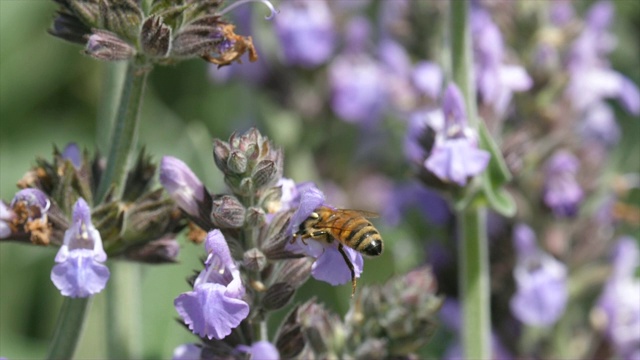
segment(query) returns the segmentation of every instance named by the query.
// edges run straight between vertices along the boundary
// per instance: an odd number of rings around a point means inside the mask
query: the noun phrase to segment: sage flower
[[[63,296],[74,297],[87,297],[102,291],[106,285],[110,275],[108,268],[103,264],[108,257],[103,248],[101,235],[92,223],[90,209],[85,200],[79,197],[73,208],[72,223],[64,235],[63,243],[55,258],[56,264],[51,271],[51,280],[60,291]]]
[[[513,238],[514,244],[517,255],[517,262],[513,272],[517,289],[510,302],[511,313],[520,321],[530,326],[548,326],[553,324],[563,315],[568,300],[567,269],[565,265],[537,247],[535,235],[532,229],[526,225],[520,224],[515,227]]]
[[[199,203],[204,201],[206,189],[200,180],[186,164],[177,158],[169,156],[166,156],[161,159],[159,180],[162,185],[176,203],[187,213],[196,217],[199,213]]]
[[[545,180],[543,198],[544,203],[549,207],[556,216],[561,217],[570,217],[576,215],[583,196],[583,192],[576,178],[579,165],[578,159],[570,153],[561,149],[549,159],[545,165]]]
[[[230,254],[229,248],[224,237],[220,231],[216,229],[208,233],[205,242],[205,247],[208,253],[205,265],[205,269],[200,272],[193,285],[193,290],[180,295],[173,301],[177,311],[190,330],[201,337],[211,339],[223,339],[249,315],[249,305],[242,299],[245,293],[245,289],[241,279],[239,270]]]

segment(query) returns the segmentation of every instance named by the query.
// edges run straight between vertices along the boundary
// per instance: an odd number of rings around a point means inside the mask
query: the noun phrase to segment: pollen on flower
[[[32,221],[28,221],[24,226],[25,230],[26,231],[31,234],[30,239],[33,244],[46,246],[50,244],[51,228],[50,224],[45,221],[41,219],[36,219]]]
[[[202,55],[203,59],[214,64],[218,65],[219,68],[226,65],[229,65],[235,61],[242,63],[240,58],[244,53],[248,52],[250,62],[255,62],[258,58],[257,52],[253,44],[251,36],[245,37],[234,33],[235,25],[229,24],[224,24],[220,26],[223,40],[217,47],[213,55],[209,54]]]

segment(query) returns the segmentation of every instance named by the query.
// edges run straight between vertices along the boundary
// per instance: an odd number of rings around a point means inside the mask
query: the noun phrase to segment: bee
[[[346,263],[351,273],[352,283],[352,297],[355,293],[356,285],[356,280],[354,267],[344,250],[344,246],[351,248],[363,254],[370,256],[379,256],[383,250],[383,243],[380,232],[366,219],[379,216],[374,213],[360,210],[344,209],[335,209],[325,206],[321,206],[314,211],[306,220],[301,223],[298,230],[292,240],[293,243],[298,235],[306,245],[305,239],[310,238],[319,241],[323,241],[327,243],[332,243],[335,239],[338,243],[338,249]]]

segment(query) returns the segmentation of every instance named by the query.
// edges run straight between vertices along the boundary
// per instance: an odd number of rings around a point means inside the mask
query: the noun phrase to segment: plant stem
[[[57,322],[54,336],[47,355],[46,359],[72,359],[85,322],[85,315],[92,297],[82,298],[75,298],[65,297],[60,312]]]
[[[139,112],[141,105],[142,96],[149,70],[141,67],[133,62],[129,62],[120,98],[120,103],[111,136],[111,140],[106,167],[101,179],[97,194],[97,203],[103,200],[108,191],[113,187],[115,191],[114,195],[117,199],[122,193],[126,179],[126,174],[128,159],[134,148],[137,132]]]
[[[100,151],[107,151],[109,144],[109,139],[103,134],[108,134],[113,124],[121,94],[120,89],[122,88],[127,64],[123,62],[106,62],[102,70],[101,98],[98,107],[96,141],[97,146]]]
[[[464,358],[483,359],[491,359],[490,336],[491,332],[490,313],[489,278],[488,242],[486,230],[486,208],[473,202],[458,212],[459,233],[462,237],[459,246],[459,280],[462,317],[461,335],[464,352]],[[465,98],[469,125],[477,130],[478,123],[473,67],[473,57],[470,34],[469,21],[469,1],[456,0],[450,2],[450,19],[452,72],[454,80],[459,87]]]
[[[106,305],[107,343],[108,358],[113,359],[142,359],[142,344],[141,295],[140,291],[141,281],[141,264],[122,262],[112,262],[111,267],[111,280],[107,289]]]

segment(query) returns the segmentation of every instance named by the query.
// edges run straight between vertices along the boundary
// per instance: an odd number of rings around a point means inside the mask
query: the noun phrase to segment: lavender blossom
[[[335,58],[329,67],[329,81],[331,89],[331,105],[334,112],[345,121],[365,125],[373,124],[378,120],[385,105],[386,99],[386,85],[385,74],[380,63],[366,52],[366,46],[370,36],[370,26],[367,20],[357,16],[348,25],[346,44],[346,50],[340,55]]]
[[[345,284],[351,280],[351,272],[344,260],[338,249],[339,242],[335,241],[331,243],[320,242],[310,238],[302,240],[298,237],[294,243],[286,243],[285,249],[294,253],[307,255],[316,259],[313,265],[311,274],[315,279],[326,282],[334,286]],[[309,189],[302,193],[299,207],[294,213],[291,218],[291,230],[294,234],[300,225],[310,216],[313,211],[324,204],[325,199],[324,194],[314,187]],[[358,252],[348,247],[344,247],[345,252],[353,265],[356,278],[359,278],[363,268],[363,258]]]
[[[194,283],[193,290],[179,295],[174,302],[176,309],[189,329],[199,336],[209,338],[222,339],[231,333],[232,329],[238,326],[249,314],[249,305],[242,299],[245,293],[245,289],[240,276],[240,272],[231,256],[226,240],[220,231],[216,229],[208,233],[205,242],[205,246],[209,255],[205,263],[205,269],[199,274]]]
[[[513,238],[514,244],[517,255],[517,262],[513,272],[517,289],[510,302],[511,311],[517,319],[530,326],[549,326],[556,322],[564,313],[568,298],[567,275],[567,266],[557,260],[537,247],[535,235],[532,229],[522,223],[515,227]]]
[[[421,61],[414,66],[412,76],[412,82],[417,91],[422,95],[427,96],[435,100],[440,94],[444,75],[441,68],[437,64],[426,61]]]
[[[576,178],[579,165],[578,159],[569,152],[561,150],[555,153],[547,162],[545,166],[545,179],[543,199],[545,204],[553,211],[554,215],[561,217],[570,217],[576,215],[584,194]]]
[[[5,239],[9,237],[12,233],[11,224],[16,215],[13,211],[4,201],[0,200],[0,239]]]
[[[456,183],[460,186],[465,186],[468,178],[480,174],[488,165],[490,154],[484,150],[478,149],[477,138],[472,129],[467,126],[466,112],[462,95],[456,85],[452,84],[447,87],[445,92],[442,105],[445,116],[445,130],[437,135],[435,146],[424,163],[425,167],[443,181]]]
[[[585,139],[587,143],[597,142],[608,148],[610,148],[617,144],[620,137],[620,130],[615,118],[613,110],[606,103],[602,102],[591,106],[589,111],[585,113],[582,123],[579,130],[581,134]]]
[[[71,162],[76,169],[80,168],[82,164],[82,155],[79,148],[76,143],[69,143],[65,148],[62,153],[62,158]]]
[[[333,51],[335,38],[333,19],[330,9],[324,0],[290,0],[281,4],[280,13],[275,19],[276,33],[280,41],[285,63],[311,68],[321,65],[330,57]]]
[[[592,104],[597,103],[606,98],[618,98],[627,111],[635,115],[640,114],[640,91],[636,85],[623,75],[611,69],[606,56],[615,48],[616,40],[607,30],[613,18],[613,4],[608,1],[600,1],[592,6],[587,15],[587,19],[584,29],[573,44],[568,64],[570,79],[565,92],[575,108],[580,112],[586,111]]]
[[[504,46],[502,36],[498,27],[491,19],[487,12],[478,8],[473,8],[471,16],[471,24],[474,49],[475,68],[477,87],[483,103],[491,105],[498,114],[504,113],[512,97],[513,92],[527,91],[532,86],[533,82],[524,68],[520,66],[504,64]]]
[[[237,349],[243,352],[250,354],[252,359],[259,359],[278,360],[280,359],[280,355],[276,347],[271,343],[267,341],[259,341],[254,343],[250,346],[242,345],[238,346]]]
[[[161,184],[177,204],[181,208],[190,215],[195,216],[199,215],[199,205],[204,199],[206,190],[203,184],[185,163],[174,157],[166,156],[161,160],[159,180]]]
[[[618,354],[625,359],[633,359],[640,354],[640,281],[634,274],[640,263],[640,251],[635,239],[627,236],[619,239],[615,247],[613,255],[613,272],[605,284],[604,289],[596,305],[595,313],[600,315],[602,326],[606,336],[612,343]]]
[[[103,264],[107,259],[107,255],[104,251],[100,234],[92,223],[90,209],[84,199],[79,198],[73,207],[72,223],[64,236],[64,241],[55,258],[56,264],[51,271],[51,280],[60,291],[63,296],[74,297],[87,297],[102,291],[106,285],[110,275],[108,268]]]

